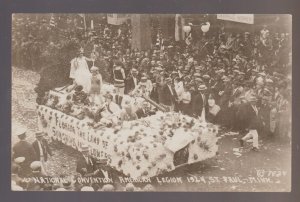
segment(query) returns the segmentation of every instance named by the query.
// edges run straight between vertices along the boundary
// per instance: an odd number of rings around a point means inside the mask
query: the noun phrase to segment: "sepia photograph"
[[[119,192],[291,192],[292,165],[291,161],[292,129],[292,15],[286,14],[160,14],[92,13],[13,13],[11,19],[11,126],[11,191]]]

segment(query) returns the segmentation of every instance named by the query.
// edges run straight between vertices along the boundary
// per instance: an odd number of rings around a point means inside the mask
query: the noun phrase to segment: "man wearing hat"
[[[32,178],[39,178],[37,179],[46,178],[48,177],[42,172],[42,163],[39,161],[34,161],[30,164],[31,172],[31,173],[29,177],[31,178],[31,181],[28,183],[27,188],[28,191],[39,191],[44,189],[47,184],[40,180],[41,181],[36,181]]]
[[[94,177],[107,178],[112,178],[112,172],[111,168],[107,165],[107,159],[105,158],[100,158],[96,160],[95,163],[96,166],[94,167],[96,168],[93,174]]]
[[[22,165],[25,160],[25,158],[23,157],[19,157],[15,159],[14,160],[11,164],[11,180],[13,180],[18,185],[23,187],[22,184],[22,177],[26,177],[22,174]]]
[[[125,88],[124,93],[127,94],[133,90],[134,89],[135,89],[138,84],[139,81],[138,76],[138,70],[134,68],[132,68],[130,76],[127,79],[126,77],[125,84]]]
[[[175,103],[177,99],[177,95],[174,86],[173,82],[172,84],[172,80],[169,76],[167,79],[166,77],[166,83],[162,88],[160,99],[160,103],[170,108],[171,111],[174,110]]]
[[[46,163],[48,159],[48,153],[51,157],[53,155],[51,150],[46,139],[44,137],[44,132],[40,131],[39,131],[35,133],[36,139],[32,144],[33,147],[35,151],[37,158],[37,160],[41,162],[42,164],[42,168],[46,174]]]
[[[34,149],[31,144],[26,141],[26,129],[22,127],[18,127],[16,133],[15,133],[18,137],[20,141],[16,143],[13,147],[13,159],[15,159],[19,157],[24,157],[25,159],[23,163],[22,171],[26,177],[30,172],[30,165],[36,158],[36,154]]]
[[[191,102],[192,102],[192,108],[193,116],[196,117],[203,117],[203,112],[204,114],[206,113],[207,103],[207,99],[205,93],[207,89],[207,87],[203,84],[199,86],[195,96],[193,98]]]
[[[80,173],[82,177],[85,177],[92,176],[96,167],[95,166],[95,159],[91,157],[90,158],[89,151],[89,146],[87,145],[82,145],[81,148],[81,156],[77,161],[76,172]]]
[[[241,146],[243,146],[245,141],[249,139],[253,139],[253,145],[252,150],[257,151],[258,151],[258,132],[257,132],[260,126],[260,122],[259,113],[257,106],[257,99],[255,96],[251,96],[246,104],[242,107],[240,109],[237,115],[239,119],[242,123],[241,123],[245,127],[241,129],[248,132],[240,141]]]

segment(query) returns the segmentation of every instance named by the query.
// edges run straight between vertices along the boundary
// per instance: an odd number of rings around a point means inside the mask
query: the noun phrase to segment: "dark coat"
[[[134,82],[134,80],[132,76],[128,78],[125,80],[125,88],[124,93],[127,94],[133,90],[136,86]],[[139,81],[137,78],[137,85]]]
[[[264,133],[267,135],[269,132],[270,134],[270,115],[271,109],[269,105],[261,105],[259,112],[259,116],[261,117],[261,123],[263,128],[262,128]]]
[[[13,148],[13,159],[14,159],[18,157],[25,157],[25,160],[23,164],[25,166],[29,166],[32,162],[36,160],[36,154],[34,149],[31,144],[26,141],[20,141],[14,145]]]
[[[208,111],[207,106],[208,108],[207,101],[207,95],[203,95],[205,96],[205,100],[203,100],[202,96],[199,91],[198,93],[196,93],[193,97],[191,101],[192,107],[192,111],[193,115],[197,117],[202,115],[203,106],[206,110],[206,112]]]
[[[145,113],[140,107],[136,112],[138,119],[145,117],[149,116],[146,114],[148,113]]]
[[[48,154],[51,155],[52,155],[52,153],[48,144],[47,140],[45,139],[42,140],[42,145],[41,145],[43,150],[44,158],[44,159],[46,162],[48,158]],[[39,161],[41,160],[40,155],[40,149],[38,143],[38,142],[36,139],[32,144],[33,147],[35,151],[36,155],[37,158],[35,158]]]
[[[252,104],[246,103],[240,106],[238,111],[237,113],[237,117],[242,127],[241,128],[242,130],[249,129],[253,129],[258,130],[260,126],[260,122],[259,113],[257,115],[255,112],[251,105]],[[259,109],[258,110],[259,112]]]
[[[165,105],[170,106],[174,104],[175,104],[176,97],[176,93],[174,89],[172,90],[173,94],[171,92],[170,88],[166,85],[165,84],[162,88],[161,94],[160,99],[161,97],[160,103]]]
[[[96,166],[95,159],[91,157],[89,157],[92,162],[91,164],[91,162],[87,163],[86,160],[83,155],[77,160],[76,172],[80,173],[83,176],[85,176],[89,174],[93,173],[96,168]],[[86,173],[81,169],[86,168],[87,172]]]
[[[151,92],[150,95],[150,99],[151,99],[157,103],[159,103],[159,101],[158,88],[156,87],[154,87]]]
[[[96,168],[100,170],[98,171],[100,172],[96,172],[98,173],[93,176],[95,177],[103,178],[105,177],[102,171],[103,170],[107,172],[108,174],[108,178],[113,178],[113,171],[111,167],[107,166],[102,166],[100,169],[98,168],[100,167]]]

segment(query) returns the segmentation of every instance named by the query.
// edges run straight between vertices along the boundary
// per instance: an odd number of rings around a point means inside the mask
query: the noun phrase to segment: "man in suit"
[[[207,99],[205,93],[205,92],[207,89],[208,88],[204,85],[200,85],[198,88],[198,92],[197,93],[194,97],[192,101],[192,108],[193,116],[196,117],[201,117],[205,116],[205,114],[207,110],[208,105],[207,104]]]
[[[82,177],[86,177],[93,176],[94,174],[94,170],[96,170],[95,163],[95,159],[91,157],[90,157],[89,153],[89,149],[88,145],[83,145],[81,148],[81,153],[82,153],[81,157],[77,160],[76,172],[80,173]]]
[[[174,110],[175,103],[177,98],[176,92],[172,83],[172,79],[168,77],[167,79],[166,77],[166,83],[162,88],[160,104],[162,104],[170,108],[171,111]]]
[[[36,139],[32,144],[33,147],[35,151],[38,162],[39,160],[42,164],[42,168],[45,173],[47,173],[47,168],[46,170],[47,165],[46,165],[48,158],[48,153],[51,157],[53,155],[51,151],[47,141],[44,137],[44,132],[40,131],[39,131],[35,133]]]
[[[125,82],[125,88],[124,92],[125,94],[129,94],[131,91],[135,89],[138,84],[139,80],[138,79],[138,69],[137,71],[134,67],[131,71],[131,76],[126,79]]]
[[[93,175],[94,177],[107,178],[112,178],[112,173],[111,166],[110,168],[107,164],[107,159],[103,159],[105,158],[101,159],[97,159],[95,162],[96,167],[95,165],[96,170],[94,171],[94,175]]]
[[[36,158],[36,154],[34,149],[30,143],[26,141],[26,129],[21,127],[18,127],[16,133],[20,141],[16,143],[13,147],[13,159],[15,159],[19,157],[25,157],[25,159],[22,165],[22,174],[23,172],[26,177],[29,173],[30,175],[31,168],[30,170],[30,165]]]
[[[243,146],[245,141],[246,141],[249,139],[253,139],[253,145],[252,150],[257,151],[259,146],[258,143],[258,132],[257,132],[259,128],[260,122],[258,109],[256,104],[257,102],[257,98],[253,96],[248,99],[249,103],[247,103],[239,113],[240,118],[245,120],[243,120],[246,125],[245,126],[245,130],[248,131],[249,131],[240,141],[241,146]]]

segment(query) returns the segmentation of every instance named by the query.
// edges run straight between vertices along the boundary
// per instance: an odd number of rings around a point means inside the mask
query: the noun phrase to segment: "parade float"
[[[168,112],[157,106],[160,109],[154,115],[132,121],[124,121],[117,125],[110,127],[101,126],[95,127],[89,123],[87,119],[79,119],[71,115],[45,105],[37,105],[39,128],[46,133],[49,138],[62,143],[75,149],[80,151],[81,145],[88,145],[90,148],[90,155],[96,158],[106,158],[111,167],[129,177],[135,178],[156,176],[173,170],[178,166],[202,161],[214,157],[217,153],[218,149],[217,140],[218,127],[205,121],[205,119],[189,117],[180,113]],[[144,99],[140,97],[129,97],[124,99],[131,100],[134,106],[138,107]],[[176,162],[175,156],[179,151],[185,153],[185,161]],[[50,94],[57,96],[61,99],[67,95],[53,91]],[[111,86],[105,86],[107,91]]]

